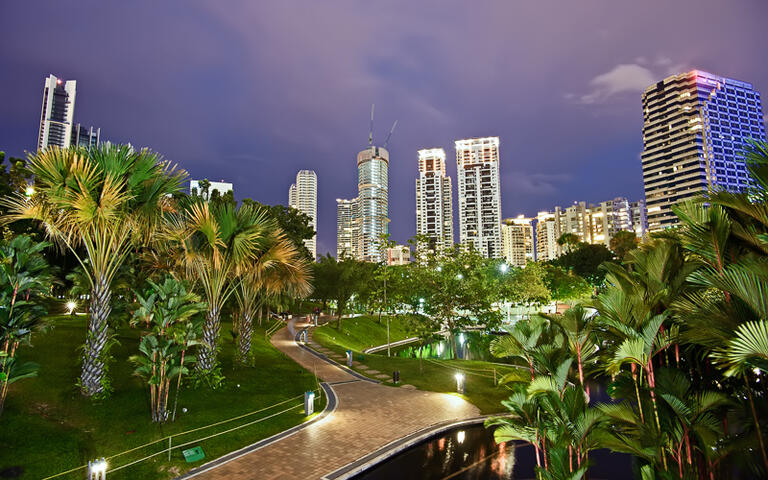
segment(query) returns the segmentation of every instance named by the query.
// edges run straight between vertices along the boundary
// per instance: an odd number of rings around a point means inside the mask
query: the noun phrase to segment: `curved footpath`
[[[329,402],[328,414],[320,420],[288,430],[294,432],[273,441],[263,441],[196,469],[180,478],[211,479],[305,479],[342,478],[359,469],[371,455],[389,444],[396,445],[398,440],[438,424],[475,417],[480,414],[476,407],[457,396],[384,386],[351,373],[296,342],[295,335],[305,324],[291,322],[271,338],[272,344],[306,369],[317,374],[336,395],[336,404]]]

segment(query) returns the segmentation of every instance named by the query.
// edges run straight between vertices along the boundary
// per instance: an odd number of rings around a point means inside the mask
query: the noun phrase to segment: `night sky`
[[[390,143],[390,230],[395,240],[404,241],[415,233],[416,149],[443,146],[456,196],[454,139],[496,135],[501,137],[502,216],[528,215],[578,200],[597,202],[620,196],[643,198],[639,155],[642,148],[640,91],[667,75],[696,68],[751,82],[768,96],[768,2],[764,0],[526,1],[264,1],[0,1],[0,149],[17,157],[36,148],[44,78],[49,74],[78,81],[75,122],[101,127],[102,139],[149,147],[186,169],[193,178],[233,181],[237,198],[250,197],[266,203],[287,203],[288,189],[299,169],[314,169],[318,176],[318,253],[335,252],[335,198],[356,196],[356,153],[367,145],[370,105],[376,103],[375,139],[382,142],[396,118],[399,125]]]

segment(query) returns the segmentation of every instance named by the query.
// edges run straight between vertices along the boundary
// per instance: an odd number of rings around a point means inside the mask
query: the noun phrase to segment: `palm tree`
[[[253,320],[266,297],[284,294],[288,294],[294,297],[303,297],[311,293],[311,269],[306,259],[291,241],[278,229],[274,227],[258,252],[254,252],[254,259],[240,266],[238,278],[239,286],[235,292],[239,310],[236,331],[238,343],[238,360],[245,363],[250,351]]]
[[[227,301],[237,291],[248,266],[258,261],[274,240],[274,235],[279,235],[277,225],[262,209],[244,204],[238,209],[227,203],[207,203],[199,199],[193,199],[190,205],[184,210],[169,216],[161,237],[166,241],[164,247],[178,271],[201,290],[208,307],[203,328],[203,343],[200,348],[196,370],[204,376],[216,370],[218,342],[220,333],[220,315]]]
[[[596,345],[594,341],[594,333],[595,329],[592,315],[581,305],[576,305],[569,309],[562,315],[539,314],[558,328],[560,332],[564,335],[571,353],[575,356],[578,370],[579,382],[584,389],[585,387],[584,364],[589,361],[596,351]]]
[[[3,203],[8,209],[5,221],[30,219],[40,221],[49,237],[67,248],[75,255],[88,276],[91,288],[90,316],[79,383],[82,393],[87,396],[106,394],[107,379],[106,374],[107,364],[108,322],[111,309],[112,283],[116,273],[134,246],[149,244],[159,222],[162,210],[169,206],[169,194],[178,192],[185,174],[146,149],[138,152],[127,146],[107,146],[91,149],[51,147],[29,157],[29,168],[35,178],[37,193],[30,198],[20,195],[4,198]]]

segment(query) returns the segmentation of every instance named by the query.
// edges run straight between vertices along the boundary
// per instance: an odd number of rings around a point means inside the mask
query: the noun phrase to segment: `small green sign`
[[[205,455],[201,447],[198,446],[193,448],[182,451],[182,453],[187,463],[192,463],[204,459]]]

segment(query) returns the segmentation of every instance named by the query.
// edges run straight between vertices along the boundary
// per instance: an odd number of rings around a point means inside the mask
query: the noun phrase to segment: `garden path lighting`
[[[88,463],[88,480],[106,480],[107,463],[103,456],[102,458]]]
[[[462,444],[465,438],[465,432],[462,430],[457,433],[457,440],[459,444]]]
[[[465,394],[465,376],[461,373],[457,373],[456,372],[455,377],[457,384],[457,392],[461,394]]]
[[[65,305],[68,310],[68,314],[71,315],[73,314],[74,310],[77,306],[76,302],[71,300],[65,304]]]

